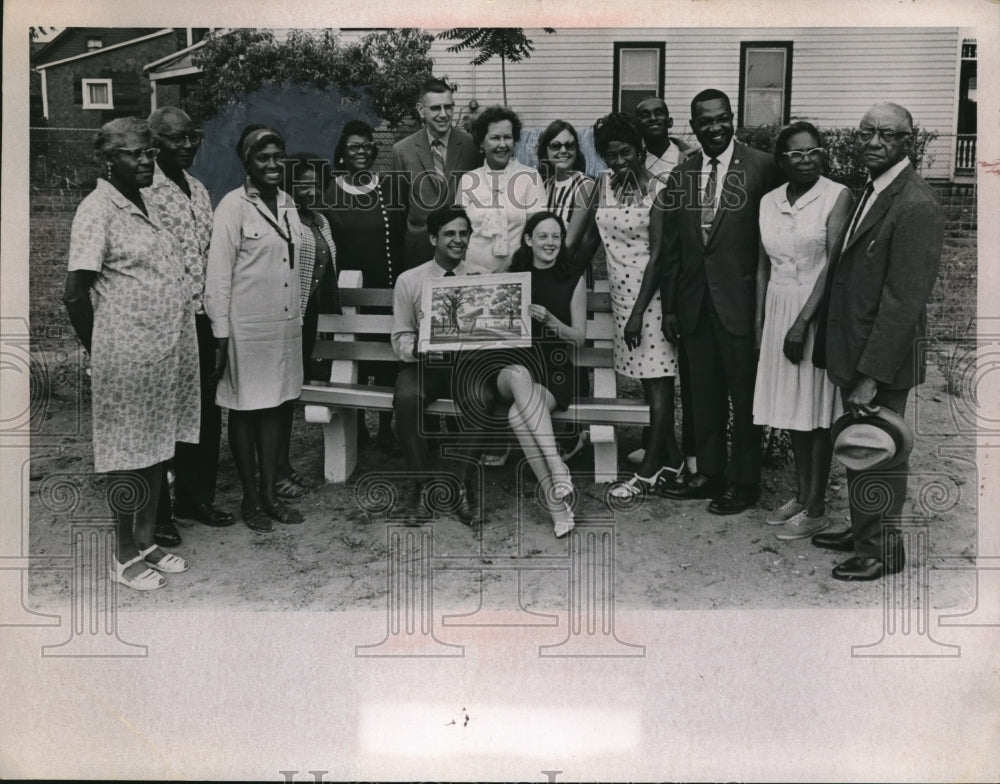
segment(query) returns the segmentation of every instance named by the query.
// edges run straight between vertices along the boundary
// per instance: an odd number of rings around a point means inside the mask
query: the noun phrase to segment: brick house
[[[114,118],[133,115],[146,116],[157,103],[178,103],[180,95],[178,86],[165,85],[161,95],[142,69],[147,63],[164,58],[202,39],[209,28],[67,28],[32,56],[33,71],[40,76],[40,116],[32,115],[31,125],[47,125],[52,128],[95,129]]]

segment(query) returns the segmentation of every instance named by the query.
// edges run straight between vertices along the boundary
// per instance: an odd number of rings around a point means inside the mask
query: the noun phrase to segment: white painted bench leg
[[[327,482],[344,483],[356,468],[358,451],[357,440],[357,430],[358,420],[357,409],[349,408],[331,408],[330,413],[330,422],[323,424],[324,446],[324,477]]]
[[[617,481],[618,477],[618,454],[616,432],[614,427],[609,425],[592,425],[590,429],[591,441],[594,451],[594,483],[605,483]]]

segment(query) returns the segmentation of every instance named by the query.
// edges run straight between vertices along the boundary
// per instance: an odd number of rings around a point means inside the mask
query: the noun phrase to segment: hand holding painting
[[[552,321],[551,313],[543,306],[534,304],[530,304],[528,308],[531,318],[544,324],[551,325]]]

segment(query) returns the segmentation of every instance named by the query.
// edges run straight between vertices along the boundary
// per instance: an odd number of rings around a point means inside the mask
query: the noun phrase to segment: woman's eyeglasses
[[[160,151],[159,148],[153,147],[148,148],[113,148],[113,151],[121,153],[129,156],[135,160],[139,160],[143,155],[150,160],[155,160]]]
[[[565,150],[569,153],[577,149],[577,142],[573,141],[560,142],[555,141],[549,142],[548,147],[551,150],[558,151]]]
[[[346,145],[346,150],[351,153],[354,154],[361,152],[370,153],[374,150],[374,143],[370,142],[364,143],[355,143]]]
[[[801,163],[807,158],[815,160],[821,159],[824,153],[824,148],[817,147],[806,151],[796,150],[786,151],[782,153],[787,160],[794,164]]]

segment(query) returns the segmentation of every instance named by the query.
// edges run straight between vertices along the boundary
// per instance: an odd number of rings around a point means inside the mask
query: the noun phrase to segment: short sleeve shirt
[[[157,210],[161,224],[179,240],[183,251],[186,281],[190,289],[196,315],[204,313],[205,270],[213,222],[211,202],[207,191],[200,181],[183,172],[191,192],[190,199],[176,183],[166,176],[157,164],[154,171],[153,184],[142,192],[148,208]]]

